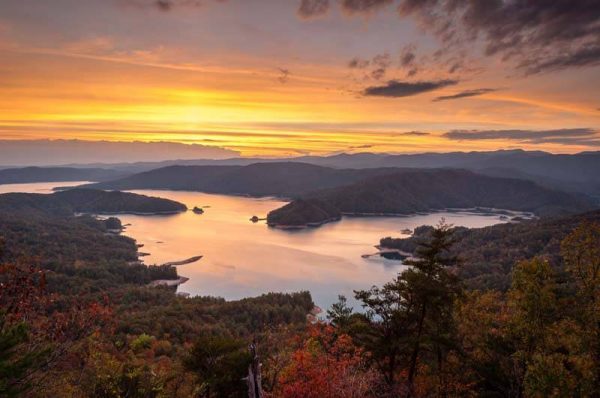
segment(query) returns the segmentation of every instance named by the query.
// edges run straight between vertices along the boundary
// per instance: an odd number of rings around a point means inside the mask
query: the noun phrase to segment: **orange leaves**
[[[321,323],[309,326],[308,336],[303,342],[301,347],[292,354],[290,364],[282,373],[279,379],[279,383],[274,393],[275,397],[306,398],[346,398],[375,396],[375,391],[379,383],[379,378],[376,373],[366,367],[367,356],[362,350],[354,345],[351,338],[344,334],[336,334],[336,330],[332,326]]]

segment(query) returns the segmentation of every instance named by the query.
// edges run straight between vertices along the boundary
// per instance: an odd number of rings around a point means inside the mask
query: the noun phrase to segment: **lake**
[[[145,246],[139,250],[151,254],[140,258],[147,264],[181,260],[197,255],[204,256],[199,262],[178,266],[180,275],[190,278],[178,291],[198,295],[208,295],[236,299],[272,292],[310,291],[316,304],[325,309],[335,302],[339,294],[345,294],[354,305],[353,290],[384,284],[405,268],[399,262],[378,257],[362,258],[363,254],[375,253],[380,238],[388,236],[398,237],[405,228],[411,229],[424,224],[435,225],[443,218],[449,223],[468,227],[482,227],[503,222],[498,215],[447,212],[403,217],[344,217],[341,221],[327,224],[319,228],[291,231],[268,228],[263,220],[253,224],[249,219],[254,215],[264,217],[271,210],[286,203],[274,198],[253,198],[208,194],[196,192],[140,190],[132,192],[172,199],[186,204],[189,208],[207,206],[201,216],[190,211],[176,215],[154,216],[118,215],[124,224],[129,224],[123,234],[132,237]],[[81,182],[0,185],[0,192],[28,192],[49,193],[54,186],[74,186]]]

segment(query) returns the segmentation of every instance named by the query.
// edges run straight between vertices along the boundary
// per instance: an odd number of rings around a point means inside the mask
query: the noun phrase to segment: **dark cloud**
[[[363,95],[368,96],[399,97],[411,96],[439,89],[448,86],[458,84],[457,80],[420,81],[418,82],[406,82],[395,80],[389,80],[386,85],[368,87],[363,91]]]
[[[410,132],[406,132],[400,133],[400,135],[411,136],[426,136],[431,134],[427,132],[415,131],[408,131]]]
[[[154,8],[164,12],[168,12],[178,7],[199,7],[209,2],[224,2],[227,0],[159,0],[120,0],[121,3],[124,4],[140,8]]]
[[[572,129],[561,129],[536,131],[532,130],[455,130],[447,132],[443,136],[448,139],[455,140],[510,140],[525,143],[541,144],[550,143],[554,143],[572,145],[600,145],[600,137],[599,132],[589,128],[574,128]]]
[[[348,65],[350,68],[363,69],[367,68],[369,66],[370,62],[369,60],[357,57],[356,57],[349,61]]]
[[[400,54],[400,66],[406,68],[414,65],[415,64],[416,56],[416,46],[414,45],[406,45],[402,50]]]
[[[371,77],[375,80],[379,80],[383,78],[391,64],[391,56],[387,53],[377,55],[372,59],[371,64],[374,68],[371,73]]]
[[[369,71],[365,71],[365,78],[370,78],[376,80],[380,80],[386,75],[387,71],[393,62],[389,53],[375,55],[371,60],[359,57],[354,58],[348,62],[348,67],[352,69],[359,69],[364,70],[370,67],[371,68]]]
[[[287,83],[288,80],[291,73],[289,70],[284,68],[278,67],[277,70],[278,70],[280,74],[277,79],[278,79],[279,82],[283,84]]]
[[[301,0],[300,6],[297,11],[298,16],[303,19],[309,19],[319,17],[327,13],[329,9],[329,0]]]
[[[463,98],[477,96],[492,92],[497,91],[497,89],[487,88],[482,88],[480,89],[466,90],[452,95],[442,96],[436,97],[433,101],[435,102],[440,101],[460,99]]]
[[[341,6],[344,11],[350,14],[360,14],[369,13],[394,2],[394,0],[341,0]]]
[[[510,1],[496,0],[481,1],[463,0],[403,0],[398,9],[401,15],[415,17],[423,28],[431,32],[441,40],[446,51],[450,48],[471,46],[474,40],[483,40],[485,55],[499,55],[503,61],[513,61],[515,66],[527,74],[537,73],[577,66],[595,65],[600,63],[600,4],[598,0],[556,0],[550,1],[514,0]]]

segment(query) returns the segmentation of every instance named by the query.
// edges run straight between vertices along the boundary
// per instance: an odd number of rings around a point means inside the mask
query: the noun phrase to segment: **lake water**
[[[471,227],[481,227],[503,222],[497,215],[489,215],[462,213],[440,213],[402,217],[344,217],[341,221],[327,224],[318,228],[292,231],[269,228],[264,222],[253,223],[248,220],[254,215],[264,217],[271,210],[286,203],[269,197],[261,199],[179,191],[159,191],[141,190],[132,192],[172,199],[184,203],[189,207],[206,206],[204,214],[198,215],[190,211],[176,215],[152,216],[118,215],[124,224],[129,224],[124,234],[132,237],[145,246],[139,250],[151,254],[141,258],[147,264],[181,260],[197,255],[204,256],[199,262],[178,266],[179,274],[191,279],[178,289],[193,295],[210,295],[233,299],[254,296],[269,292],[289,292],[309,290],[316,304],[325,309],[336,301],[339,294],[345,294],[353,304],[353,290],[367,288],[387,282],[404,269],[400,262],[376,257],[364,259],[361,255],[375,252],[380,238],[388,236],[398,237],[405,228],[411,229],[424,224],[435,225],[443,218],[450,224]],[[80,182],[0,185],[0,192],[28,192],[49,193],[54,186],[76,185]]]

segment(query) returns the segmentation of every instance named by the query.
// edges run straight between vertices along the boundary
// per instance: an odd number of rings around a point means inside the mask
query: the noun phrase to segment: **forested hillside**
[[[71,189],[69,190],[56,192],[52,194],[10,193],[0,195],[0,211],[9,213],[16,212],[26,213],[31,212],[41,212],[50,215],[68,215],[74,213],[101,213],[105,214],[116,213],[175,213],[184,211],[188,208],[181,203],[167,199],[148,196],[125,192],[113,191],[105,191],[93,189]]]
[[[545,188],[529,181],[514,179],[489,177],[462,170],[415,170],[377,176],[344,186],[309,194],[307,198],[315,198],[342,213],[360,215],[410,214],[448,209],[485,208],[505,209],[530,212],[543,216],[572,213],[591,209],[597,207],[594,201],[582,195],[568,193]],[[306,219],[290,212],[289,207],[272,211],[269,215],[269,222],[275,224],[275,219],[279,223],[287,225],[307,225]],[[319,218],[317,213],[328,214],[320,211],[310,216],[311,223],[324,222],[330,217],[324,216]]]
[[[549,262],[557,272],[563,272],[560,256],[560,242],[576,227],[584,222],[600,223],[600,210],[586,213],[569,216],[548,218],[501,224],[475,229],[457,227],[453,229],[455,242],[450,251],[461,260],[462,265],[458,268],[459,276],[470,287],[476,289],[493,289],[506,290],[510,285],[513,266],[520,261],[532,258],[536,256],[541,256]],[[413,237],[403,239],[388,237],[381,239],[380,245],[387,248],[395,248],[410,253],[414,253],[419,244],[429,239],[434,226],[423,226],[415,229]]]

